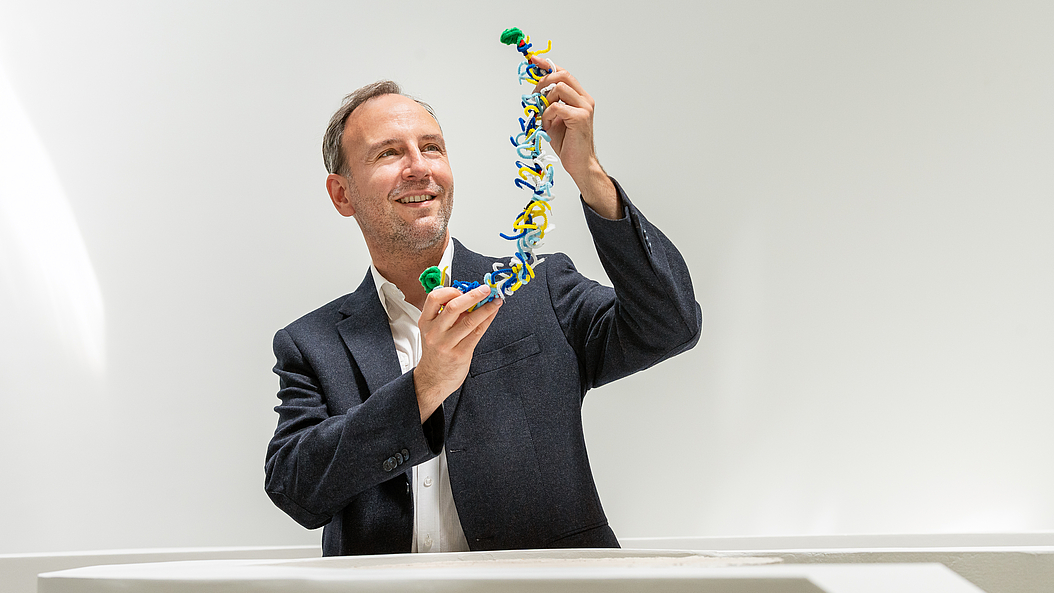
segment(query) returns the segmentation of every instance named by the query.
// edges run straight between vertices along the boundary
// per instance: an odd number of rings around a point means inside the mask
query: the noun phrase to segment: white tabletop
[[[447,592],[635,592],[645,590],[650,592],[825,593],[885,593],[889,591],[940,593],[977,593],[982,591],[940,564],[874,564],[800,565],[782,564],[771,558],[724,557],[683,551],[631,550],[588,550],[576,549],[341,557],[306,559],[213,560],[96,566],[42,574],[38,581],[38,593],[111,593],[135,591],[146,593],[273,593],[277,591],[295,591],[299,593],[428,591]]]

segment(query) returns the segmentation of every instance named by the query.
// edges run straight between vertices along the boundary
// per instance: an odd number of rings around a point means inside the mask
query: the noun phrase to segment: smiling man
[[[325,555],[563,547],[618,547],[618,542],[604,515],[588,463],[581,419],[582,400],[589,389],[641,370],[691,347],[698,341],[702,320],[686,265],[672,243],[645,219],[598,163],[593,144],[593,100],[568,71],[554,67],[535,90],[552,85],[542,123],[560,160],[580,190],[586,221],[613,289],[583,278],[564,254],[547,255],[531,283],[505,302],[499,298],[473,310],[490,292],[486,286],[464,294],[453,288],[439,288],[426,295],[417,277],[429,266],[448,267],[453,278],[480,278],[505,259],[477,255],[449,236],[447,225],[453,209],[453,178],[441,129],[429,106],[406,96],[390,80],[369,85],[351,93],[331,120],[322,143],[330,198],[341,215],[356,218],[373,262],[359,288],[295,321],[274,336],[275,370],[280,379],[278,425],[267,451],[265,489],[275,504],[308,529],[322,526]]]

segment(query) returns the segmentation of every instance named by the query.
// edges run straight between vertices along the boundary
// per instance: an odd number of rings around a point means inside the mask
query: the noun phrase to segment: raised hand
[[[541,79],[536,86],[534,92],[540,92],[552,84],[552,88],[545,94],[549,104],[542,116],[542,126],[550,138],[550,144],[560,160],[561,164],[575,182],[582,194],[584,200],[600,215],[612,219],[621,218],[621,207],[616,190],[597,159],[594,141],[594,118],[595,101],[585,90],[577,79],[566,70],[553,65],[538,56],[531,56],[531,62],[545,69],[552,67],[552,71]]]

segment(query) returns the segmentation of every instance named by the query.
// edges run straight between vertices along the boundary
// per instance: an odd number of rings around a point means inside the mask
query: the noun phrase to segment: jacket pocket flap
[[[474,376],[502,368],[540,352],[541,350],[538,340],[534,334],[530,334],[520,339],[495,350],[476,354],[473,358],[469,370],[469,375]]]

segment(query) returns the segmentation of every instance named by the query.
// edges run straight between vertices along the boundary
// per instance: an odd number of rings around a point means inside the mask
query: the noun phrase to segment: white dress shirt
[[[469,550],[453,499],[449,478],[445,448],[436,457],[412,467],[412,489],[414,514],[412,552],[452,552]],[[418,322],[421,311],[405,300],[404,295],[395,285],[383,277],[371,263],[371,271],[380,301],[386,312],[402,372],[406,373],[417,366],[421,358],[421,343]],[[454,241],[449,240],[438,267],[447,269],[450,274]],[[436,413],[443,413],[441,407]]]

